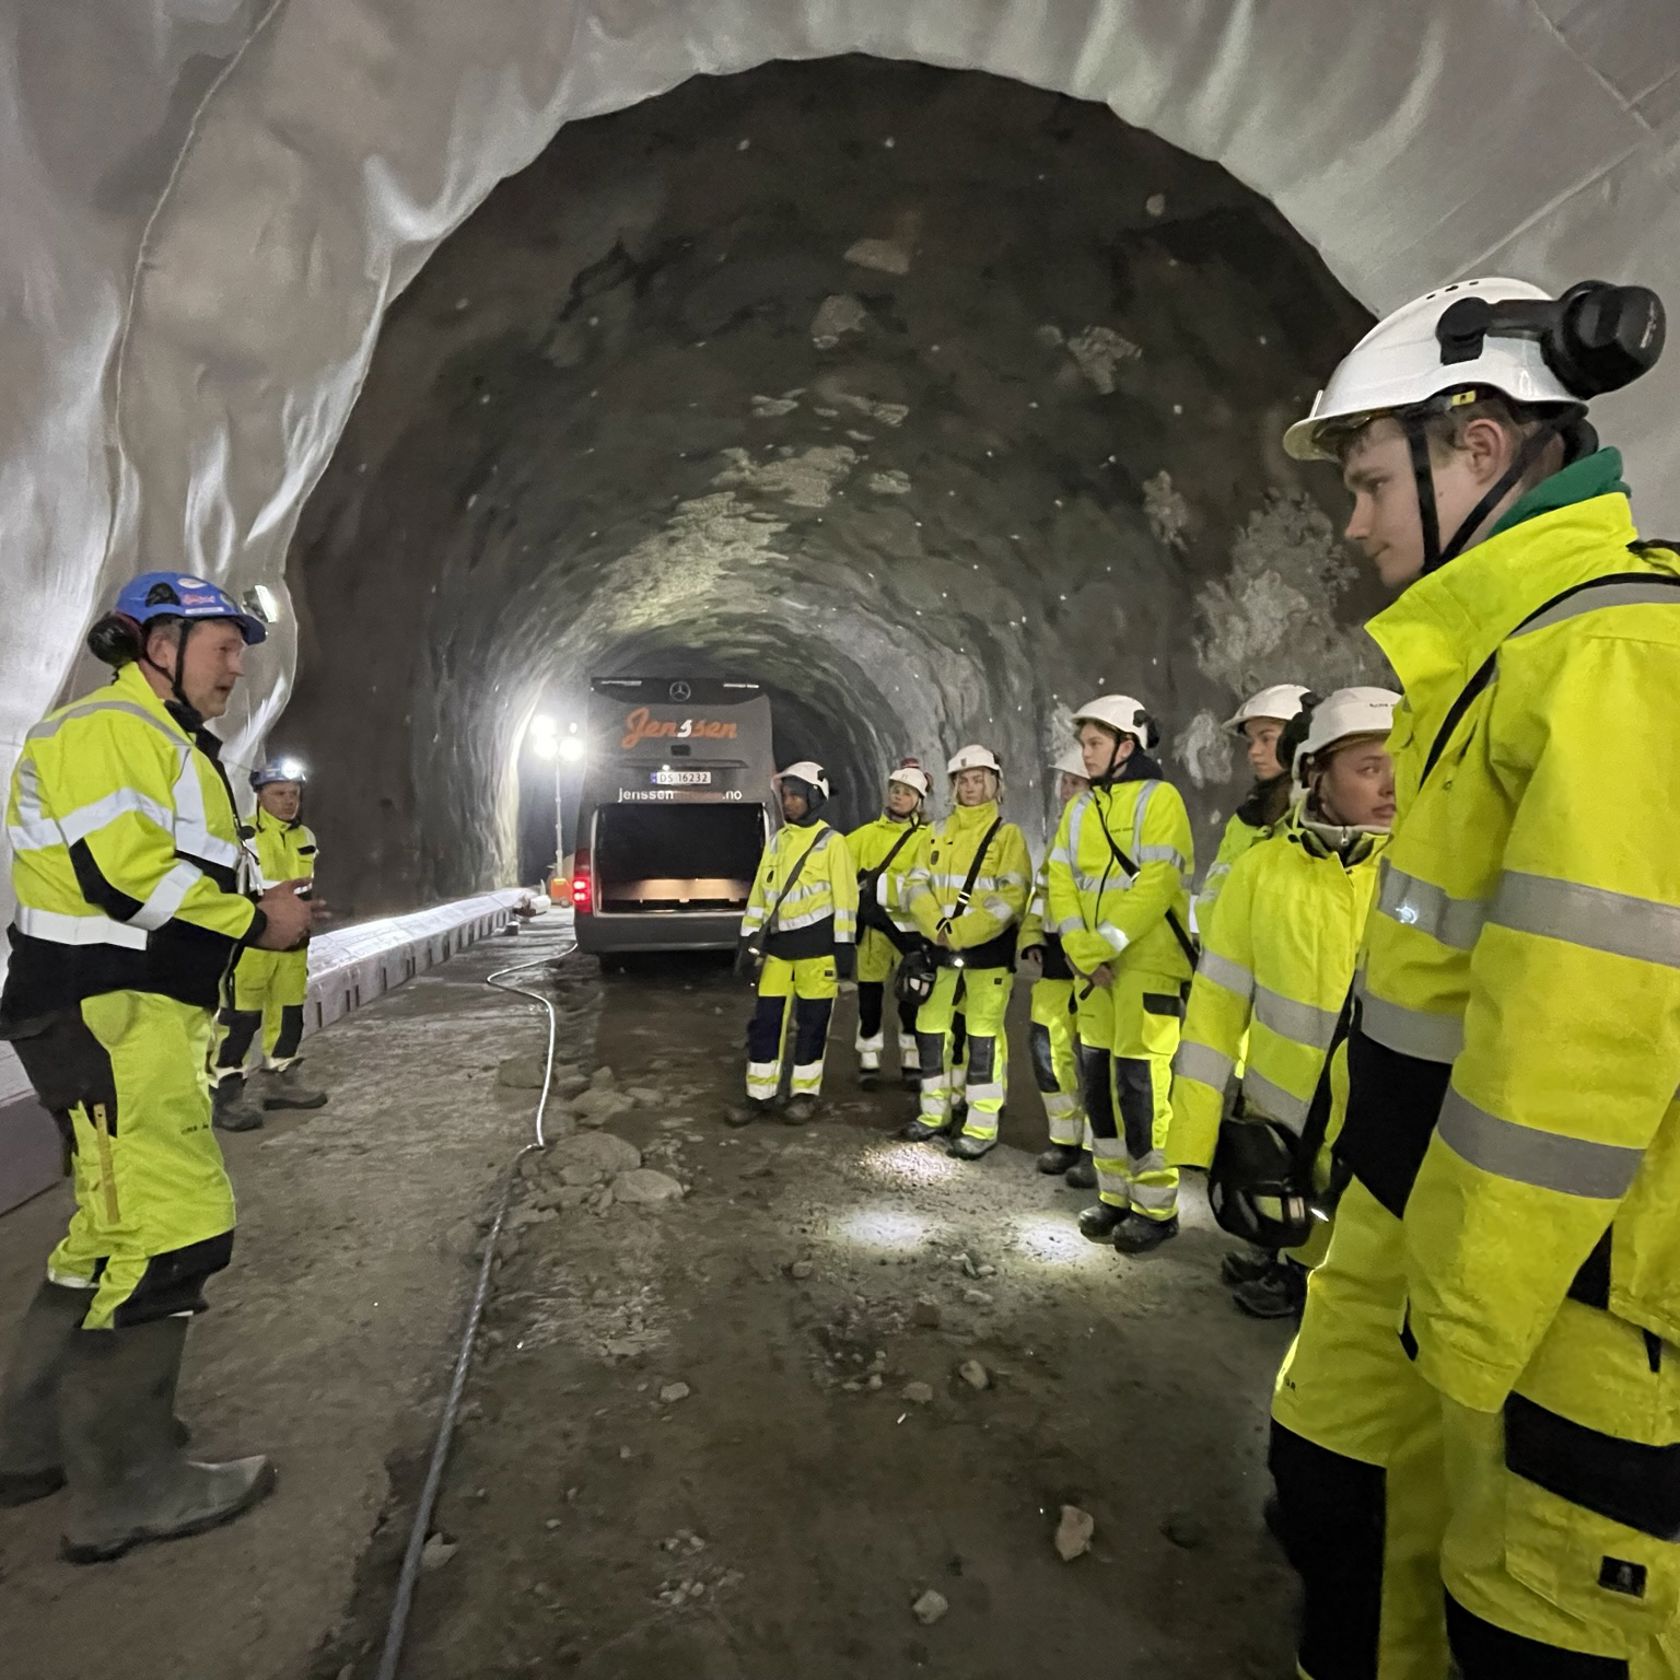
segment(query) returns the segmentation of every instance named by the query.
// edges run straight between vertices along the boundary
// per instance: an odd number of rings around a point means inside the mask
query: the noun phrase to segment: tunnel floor
[[[1085,1198],[1031,1171],[1042,1125],[1018,1058],[1003,1146],[976,1166],[893,1140],[912,1098],[855,1091],[849,1008],[837,1019],[824,1124],[727,1131],[717,1117],[736,1089],[743,989],[711,964],[670,964],[603,981],[593,961],[571,953],[550,968],[563,1063],[645,1095],[606,1127],[687,1188],[675,1203],[557,1207],[561,1179],[548,1162],[521,1185],[512,1254],[499,1269],[401,1669],[411,1680],[548,1674],[748,1680],[941,1674],[978,1680],[1051,1672],[1264,1677],[1290,1672],[1288,1574],[1260,1527],[1266,1400],[1286,1331],[1237,1316],[1216,1280],[1224,1240],[1194,1196],[1180,1241],[1140,1262],[1083,1242],[1072,1223]],[[56,1500],[0,1516],[0,1648],[30,1653],[19,1675],[93,1680],[121,1650],[127,1679],[359,1680],[373,1673],[429,1440],[472,1280],[479,1222],[528,1122],[533,1093],[497,1083],[502,1059],[540,1046],[538,1022],[477,984],[496,965],[562,951],[563,927],[539,923],[519,940],[489,941],[312,1040],[312,1068],[335,1092],[330,1107],[227,1142],[242,1206],[242,1246],[190,1348],[183,1403],[208,1451],[270,1449],[282,1468],[279,1494],[240,1525],[85,1572],[55,1561]],[[19,1303],[63,1209],[48,1196],[0,1224],[0,1300]],[[1096,1519],[1090,1553],[1063,1563],[1053,1536],[1068,1503]],[[925,1625],[911,1607],[931,1588],[949,1607]],[[984,1366],[984,1389],[958,1374],[967,1361]]]

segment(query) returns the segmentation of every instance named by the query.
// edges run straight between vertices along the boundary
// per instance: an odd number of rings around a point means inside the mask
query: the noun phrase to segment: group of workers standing
[[[844,839],[821,823],[827,778],[808,762],[782,776],[785,828],[762,864],[745,927],[748,963],[764,955],[742,1123],[774,1106],[790,995],[798,1025],[796,1123],[812,1116],[837,984],[859,975],[861,1076],[879,1078],[884,984],[897,963],[901,1059],[922,1103],[905,1136],[974,1160],[994,1145],[1008,1064],[1003,1015],[1016,968],[1033,976],[1032,1059],[1051,1134],[1039,1166],[1099,1189],[1080,1228],[1133,1254],[1157,1247],[1177,1229],[1178,1170],[1204,1169],[1217,1221],[1252,1244],[1223,1263],[1240,1305],[1263,1315],[1301,1314],[1273,1392],[1269,1521],[1304,1584],[1298,1674],[1324,1680],[1676,1680],[1680,1660],[1680,739],[1669,715],[1680,686],[1680,551],[1638,536],[1617,451],[1600,447],[1586,404],[1655,364],[1665,332],[1660,302],[1647,290],[1588,281],[1555,298],[1523,282],[1487,279],[1445,286],[1394,312],[1354,348],[1284,445],[1296,459],[1337,464],[1355,505],[1346,531],[1398,599],[1367,626],[1402,690],[1276,686],[1250,698],[1230,722],[1245,738],[1257,785],[1230,824],[1189,919],[1193,850],[1184,804],[1154,757],[1156,727],[1135,699],[1106,694],[1075,716],[1079,757],[1056,763],[1064,805],[1047,858],[1031,882],[1022,834],[998,815],[1002,767],[980,746],[951,759],[952,816],[923,823],[928,778],[910,765],[893,772],[883,816]],[[799,951],[783,950],[783,907],[797,906]]]
[[[836,991],[858,981],[860,1077],[879,1082],[891,990],[903,1080],[919,1093],[906,1138],[975,1161],[995,1146],[1009,1067],[1005,1015],[1017,971],[1032,978],[1032,1061],[1050,1132],[1039,1166],[1097,1190],[1080,1228],[1137,1255],[1176,1232],[1179,1170],[1206,1169],[1215,1216],[1253,1244],[1225,1265],[1249,1310],[1302,1312],[1272,1398],[1273,1525],[1305,1587],[1298,1673],[1319,1680],[1673,1680],[1680,1671],[1680,945],[1680,553],[1637,534],[1617,452],[1599,447],[1585,404],[1653,366],[1663,341],[1661,304],[1643,289],[1585,282],[1556,299],[1518,281],[1457,282],[1401,308],[1358,344],[1284,443],[1294,457],[1337,464],[1355,505],[1348,532],[1398,599],[1368,626],[1404,691],[1273,687],[1235,716],[1257,776],[1191,911],[1192,835],[1184,802],[1156,759],[1158,728],[1136,699],[1109,693],[1082,706],[1057,772],[1063,808],[1041,867],[1000,809],[1002,765],[978,744],[950,758],[951,814],[927,821],[928,775],[911,762],[891,771],[882,816],[846,837],[822,821],[828,778],[807,761],[779,777],[784,824],[762,861],[743,926],[742,964],[758,975],[741,1124],[774,1109],[796,1124],[814,1115]],[[203,579],[153,572],[129,585],[89,638],[116,678],[30,731],[6,802],[17,902],[0,1026],[63,1131],[77,1210],[18,1333],[0,1400],[0,1504],[45,1497],[69,1482],[65,1554],[86,1562],[228,1521],[273,1486],[266,1459],[195,1463],[173,1405],[187,1325],[232,1249],[233,1199],[212,1128],[254,1125],[262,1106],[320,1100],[297,1081],[298,957],[311,929],[312,842],[297,821],[296,776],[259,777],[256,821],[241,822],[213,733],[263,623]],[[254,1097],[243,1064],[267,1008],[270,1071]]]

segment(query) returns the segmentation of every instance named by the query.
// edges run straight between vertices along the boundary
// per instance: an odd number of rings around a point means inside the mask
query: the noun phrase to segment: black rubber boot
[[[241,1074],[227,1074],[215,1087],[213,1098],[213,1124],[216,1128],[233,1132],[242,1132],[261,1128],[264,1124],[263,1106],[250,1094],[245,1076]]]
[[[874,1091],[879,1087],[881,1077],[879,1068],[862,1068],[859,1073],[858,1080],[859,1088],[864,1091]]]
[[[265,1110],[288,1109],[311,1110],[324,1106],[328,1100],[328,1093],[321,1089],[310,1087],[303,1083],[299,1071],[299,1064],[294,1062],[280,1070],[265,1070],[261,1076],[261,1107]]]
[[[792,1097],[781,1113],[780,1118],[784,1124],[792,1126],[803,1126],[817,1117],[819,1110],[818,1099],[808,1094]]]
[[[995,1148],[998,1140],[996,1137],[988,1138],[979,1138],[965,1133],[957,1136],[949,1143],[947,1151],[948,1155],[961,1160],[970,1161],[978,1160]]]
[[[1220,1278],[1228,1285],[1234,1287],[1253,1282],[1265,1276],[1277,1262],[1277,1257],[1269,1251],[1252,1249],[1244,1251],[1230,1251],[1221,1259]]]
[[[1100,1202],[1083,1210],[1078,1219],[1078,1227],[1082,1235],[1093,1242],[1104,1243],[1111,1241],[1117,1231],[1130,1216],[1130,1209]]]
[[[774,1105],[771,1100],[748,1098],[742,1102],[727,1109],[724,1116],[726,1124],[736,1128],[748,1126],[758,1120],[774,1117]]]
[[[1070,1187],[1086,1190],[1095,1189],[1099,1182],[1092,1155],[1087,1151],[1081,1150],[1077,1163],[1069,1167],[1064,1175],[1065,1180]]]
[[[1135,1256],[1151,1252],[1178,1234],[1179,1222],[1176,1214],[1163,1222],[1138,1215],[1134,1215],[1115,1231],[1114,1246],[1121,1253]]]
[[[946,1134],[949,1129],[949,1123],[944,1126],[933,1126],[918,1118],[905,1125],[899,1134],[903,1139],[917,1143],[930,1141]]]
[[[60,1385],[60,1430],[71,1500],[62,1553],[72,1563],[90,1563],[117,1558],[137,1544],[198,1534],[239,1516],[273,1490],[276,1475],[266,1457],[251,1457],[220,1464],[199,1464],[186,1459],[175,1444],[173,1406],[189,1320],[175,1317],[104,1332],[78,1331],[71,1346]]]
[[[9,1361],[4,1392],[0,1396],[0,1506],[12,1507],[48,1496],[65,1485],[58,1439],[57,1400],[61,1373],[93,1292],[63,1287],[48,1282],[41,1285],[19,1324]]]
[[[1250,1316],[1263,1319],[1282,1319],[1296,1316],[1303,1310],[1305,1298],[1305,1280],[1299,1269],[1279,1260],[1262,1276],[1244,1281],[1232,1289],[1232,1297],[1239,1309]]]
[[[1064,1175],[1077,1164],[1082,1153],[1078,1146],[1052,1144],[1037,1157],[1036,1164],[1037,1171],[1048,1176]]]

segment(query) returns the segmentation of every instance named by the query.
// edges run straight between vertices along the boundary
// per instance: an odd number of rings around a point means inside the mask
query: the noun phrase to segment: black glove
[[[760,969],[761,960],[760,955],[747,938],[743,937],[738,943],[732,970],[736,978],[756,980]]]
[[[835,964],[837,979],[843,982],[855,981],[856,969],[856,946],[848,942],[835,945]]]

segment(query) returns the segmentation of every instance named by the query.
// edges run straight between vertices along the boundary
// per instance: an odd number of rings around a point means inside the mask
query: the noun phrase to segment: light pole
[[[554,878],[559,879],[564,868],[565,850],[563,827],[563,800],[562,773],[564,765],[580,762],[584,755],[584,744],[575,722],[568,724],[563,735],[557,721],[545,715],[532,718],[529,728],[529,739],[532,749],[541,760],[553,762],[555,767],[554,795],[555,805],[556,858]]]

